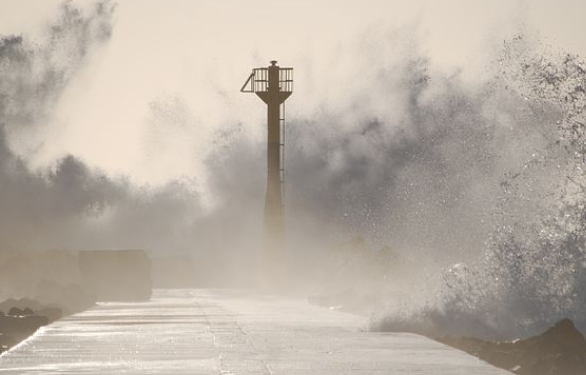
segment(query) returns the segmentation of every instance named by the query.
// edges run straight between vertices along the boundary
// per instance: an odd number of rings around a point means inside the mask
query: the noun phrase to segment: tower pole
[[[280,150],[282,142],[281,136],[280,107],[285,98],[280,91],[279,82],[279,68],[274,60],[268,68],[267,123],[267,182],[264,219],[264,242],[263,247],[265,267],[271,279],[278,278],[281,271],[284,240],[283,206],[280,171],[281,165],[281,154]]]
[[[285,172],[282,162],[283,155],[280,151],[284,145],[282,130],[281,106],[292,93],[293,85],[292,68],[281,68],[277,65],[277,61],[271,61],[271,65],[267,68],[255,68],[242,88],[241,92],[254,93],[267,105],[267,179],[264,215],[263,255],[262,257],[264,280],[269,283],[270,287],[281,284],[286,269],[283,257],[285,244],[283,190],[281,174]]]

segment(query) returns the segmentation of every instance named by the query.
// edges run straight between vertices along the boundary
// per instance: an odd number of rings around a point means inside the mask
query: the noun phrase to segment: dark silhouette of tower
[[[285,123],[285,101],[293,92],[293,68],[282,68],[277,65],[277,61],[271,61],[271,65],[266,68],[255,68],[241,89],[241,92],[254,93],[267,104],[268,112],[267,163],[267,183],[264,216],[264,229],[263,260],[269,277],[278,277],[282,270],[282,255],[284,244],[284,189]]]

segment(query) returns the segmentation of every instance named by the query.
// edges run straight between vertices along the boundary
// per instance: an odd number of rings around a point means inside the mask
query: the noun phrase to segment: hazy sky
[[[431,58],[434,68],[449,72],[465,66],[464,75],[473,81],[482,76],[483,66],[502,40],[522,31],[528,32],[542,42],[586,56],[586,35],[582,30],[586,4],[584,0],[494,1],[393,1],[385,0],[351,1],[330,0],[320,1],[212,1],[128,0],[118,2],[112,39],[99,50],[64,93],[50,122],[35,139],[42,139],[42,147],[27,145],[38,151],[30,162],[31,168],[47,166],[57,158],[69,153],[112,174],[130,175],[139,183],[162,183],[182,175],[192,176],[202,172],[201,160],[207,154],[218,128],[241,121],[249,131],[250,137],[261,139],[264,134],[264,110],[259,100],[238,92],[252,67],[265,66],[271,58],[296,69],[295,94],[289,102],[289,116],[304,116],[329,99],[344,99],[344,91],[360,87],[360,76],[366,68],[354,71],[346,56],[357,44],[376,51],[393,32],[405,33],[404,43],[413,43]],[[44,25],[56,16],[59,0],[1,0],[0,5],[0,33],[22,33],[41,40]]]

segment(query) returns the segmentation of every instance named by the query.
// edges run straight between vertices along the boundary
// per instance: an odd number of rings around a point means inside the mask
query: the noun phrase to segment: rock
[[[27,337],[36,331],[40,327],[48,324],[48,319],[45,317],[35,315],[25,316],[7,316],[0,317],[0,333],[11,336],[18,340]]]
[[[64,316],[62,309],[58,307],[53,303],[50,303],[46,305],[36,300],[25,298],[19,299],[10,299],[0,302],[0,317],[5,315],[1,310],[8,311],[10,316],[10,310],[18,316],[37,315],[46,317],[50,323]],[[73,310],[71,311],[74,312],[81,311],[81,309]],[[84,307],[91,304],[87,303],[81,307]]]
[[[10,299],[0,303],[0,307],[8,311],[7,315],[0,311],[0,353],[8,350],[18,343],[31,335],[41,327],[60,318],[63,312],[58,308],[45,306],[35,300],[23,298],[18,300]],[[34,310],[28,306],[23,307],[28,304],[34,306],[38,313],[36,315]]]
[[[17,342],[13,337],[3,334],[0,333],[0,354],[5,351],[6,351],[14,346]]]
[[[506,369],[521,375],[586,375],[586,341],[584,337],[575,327],[572,321],[568,319],[563,319],[541,335],[522,340],[510,342],[492,342],[471,338],[457,338],[447,337],[441,340],[444,343],[465,351],[500,368]]]
[[[45,307],[38,301],[33,299],[25,298],[15,299],[11,298],[0,302],[0,310],[8,311],[11,307],[16,307],[22,310],[29,308],[35,311],[43,307]]]
[[[10,316],[18,316],[22,315],[22,311],[23,312],[20,308],[16,307],[13,307],[9,309],[8,314]]]
[[[21,312],[21,315],[24,316],[34,315],[34,311],[28,307],[24,308]]]

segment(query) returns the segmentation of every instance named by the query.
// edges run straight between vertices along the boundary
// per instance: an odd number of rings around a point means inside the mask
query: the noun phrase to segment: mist
[[[491,226],[487,225],[500,178],[509,168],[521,164],[543,141],[546,119],[521,99],[490,83],[465,81],[457,71],[447,76],[433,69],[432,60],[418,44],[416,25],[393,30],[384,26],[370,31],[335,51],[339,57],[329,93],[335,95],[319,98],[307,112],[294,111],[288,120],[287,181],[287,209],[292,239],[308,237],[306,247],[314,241],[344,242],[348,236],[362,236],[375,246],[389,246],[411,258],[425,255],[430,265],[439,262],[443,266],[478,254]],[[66,154],[47,159],[51,141],[59,132],[58,118],[71,85],[78,85],[94,58],[98,60],[115,32],[116,4],[102,1],[84,12],[70,1],[61,5],[57,18],[45,27],[49,33],[40,41],[27,41],[26,36],[5,37],[2,50],[3,119],[2,202],[3,220],[2,248],[19,249],[68,248],[144,248],[154,252],[186,252],[230,257],[250,257],[258,243],[264,183],[262,137],[241,123],[221,121],[212,132],[205,131],[198,137],[208,137],[207,151],[197,162],[203,167],[198,175],[180,175],[165,184],[138,184],[125,174],[116,176],[87,164],[81,157]],[[154,167],[168,149],[182,147],[184,158],[195,158],[197,130],[201,121],[183,98],[176,95],[154,97],[147,108],[145,142]],[[359,80],[352,80],[346,88],[345,72],[361,72]]]
[[[136,37],[136,47],[128,44],[129,25],[123,22],[134,8],[108,1],[84,3],[66,2],[53,10],[53,16],[42,21],[42,30],[1,37],[0,48],[0,249],[4,255],[56,249],[144,249],[153,257],[190,258],[195,276],[186,276],[186,282],[211,282],[235,285],[254,284],[261,242],[265,181],[264,111],[259,100],[237,92],[252,67],[265,66],[274,53],[236,49],[234,62],[198,54],[186,54],[181,62],[167,60],[170,53],[185,49],[188,37],[177,32],[177,45],[162,36],[155,40]],[[383,249],[393,254],[394,267],[381,271],[389,277],[375,287],[382,305],[390,301],[394,315],[436,302],[431,296],[445,292],[445,272],[481,265],[504,215],[520,222],[536,214],[531,205],[503,206],[503,181],[527,167],[527,163],[555,140],[564,108],[553,102],[540,100],[520,90],[524,77],[504,74],[503,62],[516,67],[524,58],[548,53],[537,32],[511,21],[523,17],[522,6],[516,4],[502,22],[507,26],[493,37],[477,37],[485,42],[480,61],[450,61],[450,55],[424,36],[428,20],[414,7],[399,26],[365,17],[352,31],[360,30],[352,37],[342,33],[334,43],[323,43],[330,35],[321,34],[315,45],[286,52],[282,66],[295,65],[300,87],[287,106],[286,197],[287,247],[292,263],[314,276],[331,267],[333,257],[345,258],[337,249],[355,238],[372,255]],[[502,40],[520,42],[519,55],[504,61]],[[537,190],[546,191],[551,170],[546,168],[530,181]],[[160,52],[127,61],[119,57],[140,53],[144,44]],[[296,281],[306,289],[316,287],[318,276]],[[116,39],[121,29],[127,38]],[[173,261],[165,272],[173,273]]]

